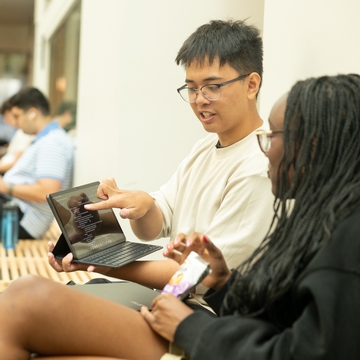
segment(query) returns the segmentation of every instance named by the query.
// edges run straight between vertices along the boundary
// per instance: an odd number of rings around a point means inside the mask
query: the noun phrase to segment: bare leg
[[[37,353],[43,355],[86,355],[112,357],[124,359],[159,359],[167,350],[168,342],[153,332],[141,315],[137,311],[103,299],[80,292],[70,287],[36,276],[27,276],[14,282],[0,296],[0,354],[7,354],[7,359],[28,360],[30,353]]]
[[[110,357],[103,357],[83,356],[52,356],[48,357],[47,356],[43,357],[39,357],[34,359],[41,360],[125,360],[127,359],[112,358],[114,357],[108,358]]]

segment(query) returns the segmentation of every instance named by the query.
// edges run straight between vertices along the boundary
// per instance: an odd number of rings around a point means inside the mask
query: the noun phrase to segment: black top
[[[289,327],[282,330],[264,318],[241,318],[234,316],[215,317],[201,311],[196,311],[180,323],[175,334],[175,343],[186,351],[192,360],[223,360],[239,359],[243,360],[288,359],[311,360],[329,359],[344,360],[360,359],[360,207],[353,214],[339,224],[334,231],[329,241],[318,252],[294,284],[288,306],[291,312],[301,314]],[[227,284],[217,292],[210,290],[205,294],[204,298],[214,310],[218,313],[225,294],[234,277],[233,275]]]

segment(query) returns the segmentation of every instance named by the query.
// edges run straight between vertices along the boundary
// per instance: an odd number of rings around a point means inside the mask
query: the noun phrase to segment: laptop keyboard
[[[82,260],[91,263],[98,263],[107,264],[110,266],[114,266],[127,263],[151,253],[156,251],[162,249],[162,246],[145,244],[126,241],[121,245],[116,247],[116,251],[112,248],[107,249],[98,254],[87,257]]]

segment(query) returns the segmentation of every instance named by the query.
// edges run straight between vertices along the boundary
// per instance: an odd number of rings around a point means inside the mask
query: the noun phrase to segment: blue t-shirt
[[[74,156],[74,146],[72,141],[65,131],[59,125],[57,121],[53,121],[38,133],[31,145],[27,148],[23,154],[11,169],[6,172],[3,178],[5,183],[18,184],[36,184],[38,180],[43,178],[60,180],[62,183],[61,190],[71,187],[73,178]],[[35,238],[41,237],[48,229],[53,219],[53,215],[45,199],[44,202],[34,202],[24,201],[14,197],[13,199],[19,206],[24,215],[20,223],[23,228],[31,235]]]

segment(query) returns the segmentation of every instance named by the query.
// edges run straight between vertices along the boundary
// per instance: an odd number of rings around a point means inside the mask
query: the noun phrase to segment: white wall
[[[335,0],[272,0],[265,1],[264,16],[264,81],[260,101],[260,113],[263,119],[267,119],[272,106],[279,96],[288,91],[296,81],[312,76],[333,75],[340,73],[360,73],[360,48],[358,44],[358,37],[360,33],[360,0],[347,0],[343,1]]]

